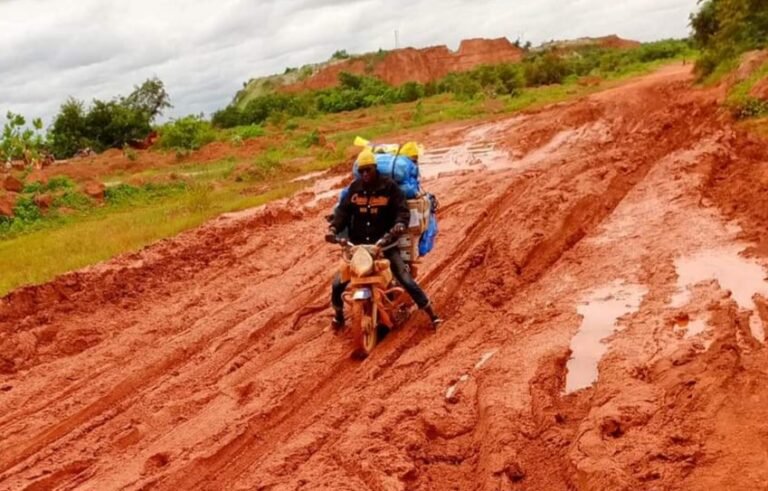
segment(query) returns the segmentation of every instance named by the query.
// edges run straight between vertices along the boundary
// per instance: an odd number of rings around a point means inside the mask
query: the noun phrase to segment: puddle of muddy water
[[[342,189],[341,185],[346,178],[342,176],[340,177],[336,177],[326,178],[315,181],[310,191],[315,195],[307,204],[309,207],[317,205],[322,200],[334,197],[338,197]]]
[[[765,328],[762,321],[757,312],[757,308],[753,299],[755,294],[768,295],[768,281],[766,281],[766,271],[762,265],[740,255],[744,247],[736,246],[702,251],[690,256],[677,259],[675,263],[678,275],[678,292],[672,297],[672,307],[677,308],[683,307],[691,301],[691,287],[702,282],[716,280],[723,289],[731,291],[732,297],[742,309],[750,309],[753,313],[750,318],[750,329],[754,338],[761,342],[765,342]]]
[[[328,170],[323,170],[325,171],[318,171],[303,175],[295,178],[290,181],[292,182],[299,182],[306,181],[319,177],[321,177],[329,172]]]
[[[571,340],[572,357],[567,364],[567,372],[565,392],[570,393],[590,386],[598,379],[598,363],[609,347],[602,341],[612,334],[617,327],[617,320],[623,316],[637,311],[643,298],[648,291],[644,286],[625,284],[619,280],[604,287],[590,292],[583,304],[578,306],[577,311],[583,318],[579,331]]]
[[[704,332],[706,328],[707,324],[704,320],[695,320],[690,322],[687,326],[685,338],[690,338],[698,335]]]

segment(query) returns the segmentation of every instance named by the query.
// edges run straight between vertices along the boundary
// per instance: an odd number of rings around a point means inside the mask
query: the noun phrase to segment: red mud
[[[766,236],[765,144],[736,132],[720,115],[713,92],[692,90],[687,67],[675,67],[576,102],[490,123],[454,125],[429,133],[428,142],[448,164],[462,168],[424,183],[441,198],[441,230],[437,248],[422,266],[421,281],[447,319],[441,331],[431,334],[421,313],[386,339],[363,363],[351,358],[351,339],[329,333],[328,284],[338,252],[321,241],[330,199],[309,208],[295,200],[225,217],[141,251],[7,296],[0,302],[0,488],[11,490],[60,489],[310,489],[341,490],[762,489],[768,481],[768,397],[766,348],[749,333],[750,312],[714,280],[680,286],[676,262],[704,250],[744,247],[758,264],[768,264],[761,238]],[[599,302],[591,292],[619,284],[641,286],[643,299],[608,327],[606,352],[598,362],[594,385],[565,394],[571,340],[580,329],[584,302]],[[755,296],[759,316],[768,322],[768,302]],[[682,302],[675,302],[682,288],[691,294]],[[433,155],[426,165],[443,166]],[[474,153],[470,163],[457,157]]]

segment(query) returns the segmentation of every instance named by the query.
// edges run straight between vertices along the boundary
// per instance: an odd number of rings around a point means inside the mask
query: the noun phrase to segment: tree
[[[89,142],[86,120],[86,112],[84,103],[74,98],[70,97],[61,105],[59,112],[55,118],[48,134],[48,142],[54,155],[58,158],[66,158],[73,155],[79,150],[93,145]]]
[[[152,132],[152,123],[156,117],[162,114],[163,110],[172,107],[162,81],[155,77],[147,80],[137,87],[126,97],[119,96],[109,101],[95,99],[87,111],[83,102],[70,98],[61,107],[49,132],[48,139],[56,156],[60,158],[69,157],[88,145],[98,152],[110,148],[121,148],[130,142],[146,138]]]
[[[731,59],[746,51],[765,46],[768,39],[768,8],[766,8],[766,0],[705,0],[700,2],[700,11],[690,17],[690,24],[693,30],[693,39],[704,52],[696,65],[704,76],[712,71],[721,63]]]
[[[129,142],[145,138],[152,130],[151,124],[146,112],[132,108],[116,100],[107,102],[98,100],[94,100],[93,104],[86,117],[86,130],[89,140],[93,141],[97,151],[102,151],[108,148],[121,148]]]
[[[717,11],[716,4],[713,0],[708,0],[704,2],[698,2],[702,5],[699,12],[690,15],[690,24],[693,30],[693,39],[699,47],[705,47],[709,45],[711,39],[719,31],[719,21],[717,17]]]
[[[173,107],[170,103],[170,98],[164,87],[164,83],[159,78],[156,77],[148,79],[139,86],[134,86],[134,91],[122,101],[125,106],[135,111],[144,113],[146,118],[151,122],[158,116],[162,114],[164,109]]]
[[[41,119],[37,118],[32,121],[32,128],[28,127],[25,118],[21,115],[9,111],[6,116],[7,121],[0,136],[0,156],[7,164],[16,159],[34,160],[38,158],[43,145],[43,139],[42,132],[43,124]]]

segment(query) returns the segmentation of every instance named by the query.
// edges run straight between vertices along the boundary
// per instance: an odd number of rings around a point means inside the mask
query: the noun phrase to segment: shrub
[[[61,106],[59,112],[54,119],[52,126],[48,134],[48,139],[51,150],[57,158],[67,158],[76,154],[77,151],[84,148],[93,146],[89,141],[88,132],[86,124],[86,117],[87,113],[83,102],[70,97]]]
[[[561,84],[570,71],[566,61],[561,57],[551,52],[534,58],[529,62],[525,64],[525,78],[528,86],[536,86],[556,84]]]
[[[213,205],[212,190],[210,183],[192,183],[187,188],[185,208],[191,212],[203,212],[211,209]]]
[[[215,140],[216,136],[215,132],[209,122],[203,120],[201,116],[190,115],[168,123],[160,129],[160,138],[158,143],[161,148],[185,151],[196,150],[209,143]]]
[[[347,52],[346,50],[338,50],[333,53],[333,54],[331,58],[334,59],[346,59],[350,58],[350,56]]]
[[[162,81],[156,78],[147,80],[139,86],[135,86],[133,92],[126,97],[119,96],[110,101],[94,100],[90,108],[86,110],[84,103],[72,98],[68,99],[61,107],[48,134],[48,140],[55,155],[60,158],[72,157],[79,149],[90,147],[100,152],[108,148],[121,148],[132,141],[143,140],[152,130],[151,122],[167,108],[171,106]]]
[[[691,16],[690,21],[694,41],[703,52],[703,56],[696,66],[701,75],[709,75],[720,65],[734,59],[743,52],[753,49],[764,47],[768,41],[768,10],[764,0],[706,0],[701,3],[699,11]]]
[[[35,203],[32,197],[28,196],[22,196],[17,201],[14,208],[14,220],[19,222],[30,223],[40,220],[42,217],[41,211]]]
[[[239,108],[236,105],[232,104],[213,113],[211,122],[216,126],[222,128],[231,128],[242,124],[242,114]]]
[[[304,136],[301,140],[301,146],[308,148],[312,146],[316,146],[320,144],[321,139],[320,135],[316,129]]]
[[[130,147],[126,145],[123,148],[123,153],[128,160],[132,162],[137,160],[138,159],[138,155],[136,151]]]
[[[92,204],[91,200],[84,194],[72,189],[68,189],[63,193],[54,199],[53,204],[54,207],[62,207],[75,210],[84,210],[90,208]]]

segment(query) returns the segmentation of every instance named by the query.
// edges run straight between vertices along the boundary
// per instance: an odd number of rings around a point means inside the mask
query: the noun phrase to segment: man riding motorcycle
[[[375,155],[366,148],[357,159],[359,176],[349,187],[349,191],[336,209],[326,237],[328,242],[336,242],[338,233],[347,227],[350,241],[355,244],[376,244],[382,241],[384,245],[389,245],[406,231],[410,217],[404,194],[393,180],[378,173]],[[413,278],[397,247],[385,250],[384,255],[390,262],[392,273],[402,287],[407,291],[418,307],[428,314],[435,329],[442,321],[436,314],[428,297]],[[339,273],[334,278],[332,286],[332,303],[335,313],[332,325],[335,330],[342,330],[345,325],[342,296],[349,282],[342,282]]]

